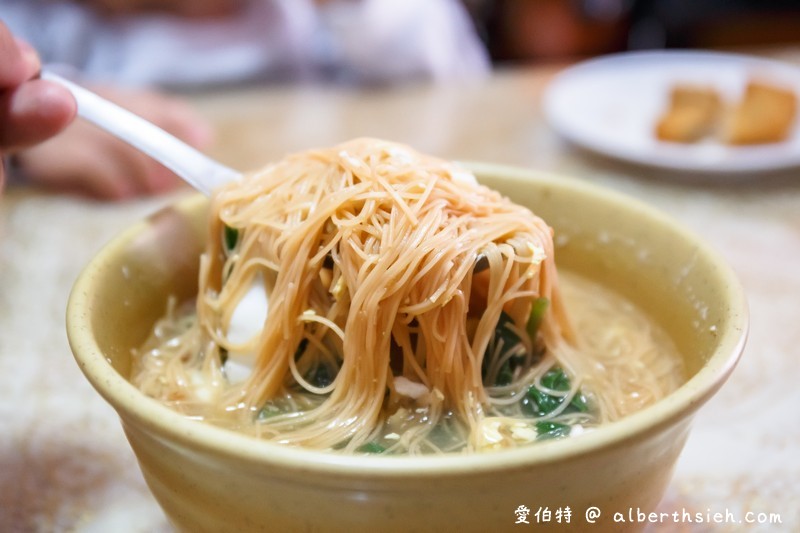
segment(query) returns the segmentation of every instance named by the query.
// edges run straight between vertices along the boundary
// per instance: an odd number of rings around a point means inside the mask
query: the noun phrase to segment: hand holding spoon
[[[60,84],[71,92],[77,102],[79,116],[105,130],[161,163],[193,187],[206,195],[210,195],[213,190],[226,183],[240,178],[240,173],[210,158],[157,126],[84,88],[43,68],[40,78]]]

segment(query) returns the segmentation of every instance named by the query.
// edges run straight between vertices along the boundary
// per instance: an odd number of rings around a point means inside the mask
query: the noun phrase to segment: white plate
[[[671,86],[677,83],[701,84],[715,87],[726,100],[733,101],[742,93],[748,79],[756,77],[790,88],[800,95],[800,69],[785,63],[742,55],[711,52],[681,51],[661,51],[657,52],[632,52],[606,56],[580,63],[561,72],[547,88],[544,98],[544,112],[549,123],[565,138],[578,145],[601,154],[640,164],[670,169],[730,176],[736,174],[768,171],[800,166],[800,127],[797,123],[787,141],[756,146],[734,147],[710,140],[688,145],[658,141],[653,134],[657,119],[666,106]]]

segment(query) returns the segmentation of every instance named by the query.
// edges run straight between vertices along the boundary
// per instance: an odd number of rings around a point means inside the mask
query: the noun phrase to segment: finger
[[[200,149],[208,147],[213,140],[213,129],[206,119],[199,115],[186,101],[159,92],[126,90],[105,86],[96,86],[91,89],[99,94],[151,122],[195,147]]]
[[[27,42],[21,39],[15,37],[15,43],[21,57],[22,65],[22,74],[23,81],[37,77],[41,70],[41,60],[37,51]]]
[[[162,192],[174,188],[180,181],[176,176],[150,158],[107,133],[88,123],[76,122],[60,135],[35,147],[19,152],[18,159],[24,173],[32,183],[63,192],[74,192],[104,200],[122,200],[137,196]]]
[[[102,147],[103,156],[109,160],[105,169],[108,174],[107,179],[114,182],[114,187],[118,189],[120,181],[124,181],[124,196],[106,196],[107,198],[118,199],[141,195],[148,195],[165,192],[173,189],[182,182],[176,175],[150,157],[104,132],[96,130],[97,147]],[[97,191],[100,184],[93,183],[92,190]]]
[[[146,177],[148,173],[148,161],[146,156],[121,141],[104,132],[97,132],[98,141],[93,146],[88,143],[84,142],[84,146],[87,151],[91,151],[93,160],[92,171],[82,176],[83,188],[86,193],[97,198],[112,200],[122,200],[132,198],[147,193]]]
[[[214,135],[213,129],[208,121],[197,113],[196,110],[184,101],[170,99],[165,107],[165,114],[161,122],[162,128],[182,139],[189,144],[199,149],[203,149],[208,147],[212,144]]]
[[[170,172],[163,168],[151,158],[119,140],[114,138],[108,138],[107,142],[106,155],[113,160],[116,166],[113,175],[124,176],[128,183],[133,195],[148,195],[168,188]]]
[[[208,147],[213,139],[213,132],[208,122],[183,100],[160,93],[148,91],[128,91],[107,87],[95,87],[94,90],[111,100],[126,108],[197,148]],[[183,182],[175,174],[148,157],[144,157],[145,169],[138,165],[130,173],[135,182],[140,194],[148,194],[159,193],[174,189]],[[115,151],[120,158],[129,158],[127,145],[115,144]],[[124,150],[119,147],[125,146]]]
[[[138,192],[137,187],[130,179],[128,174],[112,149],[108,149],[100,136],[100,142],[96,142],[92,126],[77,122],[60,136],[19,153],[18,159],[23,171],[32,183],[46,188],[63,192],[76,192],[99,199],[118,200],[134,197]]]
[[[158,194],[173,190],[183,183],[183,180],[161,164],[148,157],[145,157],[145,167],[138,181],[141,194]]]
[[[0,147],[10,150],[22,148],[44,140],[56,134],[72,121],[78,109],[75,100],[67,90],[55,84],[42,80],[31,80],[0,96]]]
[[[8,28],[0,21],[0,87],[7,88],[16,86],[33,77],[40,70],[40,61],[38,55],[32,47],[23,41],[15,38]]]

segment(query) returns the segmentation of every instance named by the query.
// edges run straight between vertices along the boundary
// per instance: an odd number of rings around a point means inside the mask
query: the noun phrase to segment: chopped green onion
[[[495,381],[495,386],[503,386],[511,384],[513,380],[513,371],[511,367],[511,358],[507,359],[498,372]]]
[[[573,398],[570,403],[570,407],[580,412],[584,413],[589,411],[589,403],[587,397],[579,391],[578,391]]]
[[[548,415],[561,405],[567,397],[550,393],[540,389],[535,385],[531,385],[521,401],[522,410],[530,416],[535,416],[539,417]],[[547,371],[539,381],[541,387],[549,391],[568,392],[571,388],[571,382],[569,376],[562,368],[555,366]],[[585,413],[589,411],[589,400],[579,389],[562,412],[567,413],[581,412]]]
[[[375,442],[369,442],[362,445],[355,450],[362,453],[373,454],[379,454],[385,452],[385,448],[379,444]]]
[[[239,229],[224,225],[224,242],[226,251],[229,252],[234,250],[237,244],[239,237]]]
[[[569,425],[557,422],[547,421],[540,421],[535,424],[538,436],[538,438],[544,440],[564,437],[569,436],[571,429]]]
[[[541,297],[533,301],[531,310],[528,321],[526,325],[526,330],[532,343],[536,340],[536,337],[542,321],[549,306],[549,299]]]
[[[267,402],[259,411],[257,417],[259,420],[263,420],[271,418],[278,415],[282,414],[281,409],[277,406],[271,402]]]
[[[559,391],[567,391],[571,388],[570,379],[561,367],[553,367],[543,375],[540,381],[541,385],[547,389]]]
[[[548,415],[561,405],[563,401],[563,397],[551,395],[544,392],[533,386],[531,386],[521,401],[523,410],[530,415],[539,417]]]
[[[521,343],[521,339],[510,326],[513,326],[513,319],[506,313],[502,311],[497,323],[492,341],[488,347],[483,359],[482,368],[482,376],[485,380],[490,363],[491,356],[494,349],[499,343],[502,343],[502,350],[498,357],[504,357],[509,351],[514,349]],[[513,379],[513,370],[524,361],[524,356],[512,356],[507,358],[503,365],[498,371],[495,381],[492,385],[497,386],[502,386],[510,384]]]

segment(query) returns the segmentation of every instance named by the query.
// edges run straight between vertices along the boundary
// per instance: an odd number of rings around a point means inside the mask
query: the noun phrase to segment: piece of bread
[[[793,91],[758,81],[750,81],[746,88],[744,96],[741,101],[735,108],[726,122],[723,137],[728,144],[742,145],[778,142],[787,138],[795,121],[797,110],[797,97]]]
[[[714,89],[706,87],[683,85],[676,85],[671,90],[668,108],[661,116],[656,126],[656,135],[658,139],[668,141],[686,143],[695,142],[706,136],[714,133],[718,126],[722,110],[722,102],[720,96]]]

